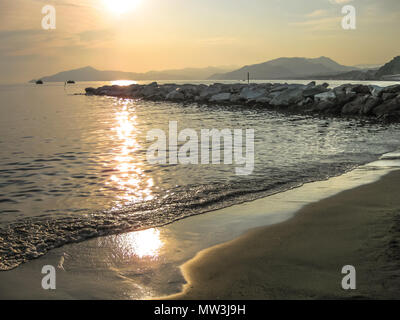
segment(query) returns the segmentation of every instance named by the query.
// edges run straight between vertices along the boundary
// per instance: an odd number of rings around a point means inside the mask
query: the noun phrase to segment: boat
[[[43,84],[43,81],[42,80],[38,80],[34,83],[39,84]]]

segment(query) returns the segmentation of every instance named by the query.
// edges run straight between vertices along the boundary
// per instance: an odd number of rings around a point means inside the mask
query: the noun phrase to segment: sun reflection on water
[[[118,80],[114,81],[111,81],[112,86],[113,85],[124,86],[128,86],[133,84],[137,84],[137,82],[132,80]]]
[[[108,185],[118,190],[116,197],[117,200],[116,207],[120,207],[132,203],[149,200],[153,199],[152,190],[154,183],[153,179],[145,174],[143,161],[137,155],[137,151],[141,149],[137,139],[138,132],[137,127],[137,118],[128,107],[132,107],[132,101],[122,99],[115,103],[117,110],[115,114],[115,125],[112,129],[115,133],[115,146],[113,150],[114,157],[112,166],[115,173],[109,178]]]
[[[160,231],[154,228],[141,231],[135,232],[119,235],[119,242],[120,248],[124,253],[125,256],[131,257],[136,256],[140,258],[148,257],[153,259],[158,257],[160,250],[163,246],[163,242],[160,237]]]

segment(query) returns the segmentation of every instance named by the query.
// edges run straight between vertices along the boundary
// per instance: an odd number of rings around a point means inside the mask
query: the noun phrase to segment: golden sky
[[[0,82],[24,81],[61,71],[90,65],[101,70],[116,70],[136,72],[194,67],[237,65],[241,66],[265,61],[284,56],[312,57],[327,56],[342,64],[348,65],[385,63],[400,53],[400,44],[398,37],[400,26],[400,0],[80,0],[1,0],[0,8]],[[347,4],[353,5],[357,11],[357,30],[343,30],[341,26],[342,7]],[[42,30],[41,23],[43,16],[42,7],[49,4],[56,8],[56,30]]]

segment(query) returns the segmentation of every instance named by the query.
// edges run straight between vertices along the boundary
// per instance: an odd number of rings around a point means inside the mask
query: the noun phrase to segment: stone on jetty
[[[259,89],[251,87],[246,87],[242,89],[240,93],[240,98],[247,100],[251,100],[259,98],[266,95],[266,90],[262,88]]]
[[[96,89],[92,87],[89,87],[85,89],[86,95],[95,95],[96,93]]]
[[[283,91],[279,91],[279,95],[277,95],[271,100],[270,104],[274,106],[287,106],[299,103],[300,102],[304,99],[303,94],[305,86],[298,85],[300,86],[292,86],[287,89]]]
[[[359,96],[354,100],[350,102],[349,102],[343,106],[342,111],[341,113],[345,115],[355,115],[363,113],[361,111],[366,102],[369,97],[368,95],[363,95],[365,96]]]
[[[308,97],[312,97],[318,94],[323,93],[329,90],[324,86],[320,85],[317,86],[309,87],[303,91],[303,97],[307,98]]]
[[[231,93],[220,93],[211,97],[209,101],[211,102],[215,102],[230,101]]]
[[[400,85],[394,85],[384,88],[383,93],[394,93],[399,94],[400,92]]]
[[[330,101],[335,99],[336,97],[336,95],[334,91],[326,91],[328,92],[321,93],[314,96],[315,101],[319,102],[320,101]]]
[[[369,86],[370,91],[373,96],[376,97],[380,97],[384,88],[379,86],[374,85],[370,85],[372,86]]]
[[[205,104],[244,105],[249,107],[254,106],[278,110],[300,113],[353,117],[368,117],[376,120],[388,122],[400,122],[400,84],[387,87],[381,87],[373,85],[353,84],[345,84],[332,89],[327,83],[319,85],[312,81],[308,85],[280,83],[246,84],[242,83],[232,84],[216,83],[208,86],[203,84],[198,85],[188,84],[181,85],[173,84],[159,84],[154,82],[148,85],[141,85],[135,84],[128,86],[105,86],[98,88],[85,88],[86,95],[112,96],[122,98],[140,99],[152,101],[166,101]]]
[[[177,89],[173,91],[172,91],[166,95],[166,100],[177,101],[183,101],[185,98],[184,94]]]

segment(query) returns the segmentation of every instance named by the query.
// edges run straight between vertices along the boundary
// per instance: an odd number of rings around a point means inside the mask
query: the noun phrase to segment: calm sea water
[[[40,243],[45,250],[73,241],[77,241],[100,234],[112,233],[164,224],[181,218],[264,196],[309,182],[340,174],[354,167],[374,160],[384,153],[397,149],[400,144],[400,126],[369,124],[355,120],[311,118],[307,116],[285,115],[257,108],[221,107],[209,107],[190,104],[156,103],[106,97],[89,97],[73,94],[84,92],[84,87],[105,85],[99,82],[73,85],[66,88],[60,82],[38,86],[32,84],[0,85],[0,233],[4,248],[20,247],[19,253],[3,255],[3,261],[13,259],[19,262],[31,256],[24,254]],[[191,128],[199,132],[203,129],[255,129],[255,168],[250,176],[236,176],[235,165],[151,165],[146,160],[146,152],[151,143],[146,141],[146,132],[156,128],[168,131],[168,123],[172,120],[177,121],[179,130]]]

